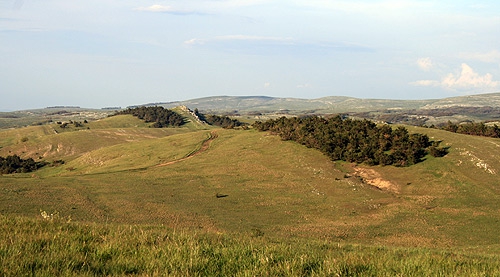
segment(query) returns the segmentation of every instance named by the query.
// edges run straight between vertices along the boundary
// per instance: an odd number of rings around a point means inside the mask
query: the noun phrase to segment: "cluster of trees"
[[[409,166],[420,162],[428,152],[436,157],[443,156],[448,152],[443,148],[439,148],[439,142],[432,142],[427,135],[415,133],[411,135],[405,127],[392,128],[388,125],[378,126],[370,120],[357,120],[345,119],[338,115],[328,118],[315,116],[300,118],[295,117],[291,118],[282,117],[277,119],[264,122],[257,121],[252,126],[258,130],[271,132],[278,135],[284,140],[291,140],[321,151],[333,160],[338,160],[375,165]]]
[[[160,106],[151,106],[147,107],[142,105],[141,107],[131,108],[118,112],[117,114],[130,114],[139,118],[147,122],[154,122],[153,127],[157,128],[170,127],[178,127],[186,123],[185,122],[184,118],[179,114],[173,111],[164,108]]]
[[[85,119],[84,122],[80,122],[69,120],[69,122],[62,122],[60,121],[56,122],[59,126],[60,124],[60,128],[66,128],[71,124],[75,126],[76,128],[83,127],[85,126],[83,125],[88,123],[87,119],[86,121]]]
[[[497,117],[500,112],[500,108],[498,107],[485,106],[481,107],[470,107],[455,106],[451,107],[434,109],[429,109],[411,110],[408,112],[420,115],[426,115],[436,117],[458,115],[469,115],[480,116]]]
[[[422,126],[426,126],[428,121],[432,118],[436,118],[448,116],[461,115],[471,117],[488,118],[492,119],[496,118],[500,118],[500,107],[465,107],[455,106],[453,107],[431,109],[421,109],[399,110],[383,110],[368,112],[353,112],[349,113],[350,116],[355,117],[364,118],[376,121],[382,121],[390,123],[399,123],[407,125]]]
[[[440,128],[444,130],[456,133],[480,136],[491,137],[496,138],[500,138],[500,128],[496,124],[492,126],[486,125],[484,122],[476,123],[471,122],[458,124],[448,121],[448,123]]]
[[[206,122],[211,125],[218,126],[224,128],[231,129],[236,127],[245,126],[248,124],[239,121],[235,119],[231,119],[230,117],[226,116],[210,115],[206,115],[199,112],[198,109],[195,109],[194,112],[197,117],[201,120]]]
[[[46,162],[36,162],[31,158],[23,159],[16,155],[10,155],[12,156],[2,157],[0,155],[0,174],[23,173],[31,172],[36,170],[46,165]]]

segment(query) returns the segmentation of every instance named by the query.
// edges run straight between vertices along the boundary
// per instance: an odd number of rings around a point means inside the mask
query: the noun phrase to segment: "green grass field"
[[[22,276],[26,275],[47,276],[122,276],[127,275],[150,276],[366,276],[498,276],[500,272],[500,261],[497,255],[482,255],[461,251],[414,248],[405,248],[336,243],[325,240],[293,238],[271,239],[264,236],[246,236],[175,230],[158,225],[77,224],[67,222],[62,218],[32,219],[8,216],[0,216],[0,264],[2,276]]]
[[[214,129],[191,122],[184,128],[155,129],[130,116],[117,116],[89,123],[85,128],[54,132],[55,124],[0,131],[0,157],[12,154],[46,160],[63,159],[66,164],[56,167],[45,167],[35,173],[0,175],[0,210],[3,232],[0,242],[0,258],[5,275],[23,275],[37,272],[43,275],[103,274],[172,275],[221,275],[413,276],[499,276],[500,201],[499,196],[500,140],[455,134],[433,129],[410,127],[411,131],[424,133],[450,147],[450,153],[442,158],[429,157],[423,162],[407,168],[373,167],[330,161],[318,151],[253,130],[234,130]],[[56,220],[42,218],[41,211],[58,215]]]

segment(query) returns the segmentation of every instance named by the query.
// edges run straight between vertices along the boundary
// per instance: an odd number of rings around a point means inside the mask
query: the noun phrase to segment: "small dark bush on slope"
[[[23,159],[16,155],[10,155],[12,156],[2,157],[0,155],[0,174],[23,173],[31,172],[36,170],[46,165],[46,162],[36,162],[31,158]]]

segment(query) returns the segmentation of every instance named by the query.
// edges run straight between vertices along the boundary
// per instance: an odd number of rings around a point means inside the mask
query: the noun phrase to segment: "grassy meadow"
[[[162,226],[99,224],[75,224],[57,216],[39,220],[8,216],[0,216],[0,263],[2,276],[20,276],[25,275],[48,276],[103,276],[107,275],[174,276],[498,276],[500,272],[500,260],[495,255],[482,255],[460,251],[414,248],[405,248],[336,243],[324,240],[310,239],[271,239],[264,236],[248,236],[173,230]]]
[[[263,275],[320,276],[500,276],[500,237],[499,156],[500,140],[455,134],[433,129],[409,127],[410,131],[424,133],[450,147],[448,155],[442,158],[427,157],[426,161],[407,168],[373,167],[330,161],[318,151],[253,130],[223,130],[192,122],[181,128],[155,129],[131,116],[122,115],[91,122],[82,127],[62,130],[55,124],[0,130],[0,157],[12,154],[49,161],[61,159],[66,163],[56,167],[47,166],[36,172],[0,176],[0,217],[2,232],[0,239],[0,261],[3,275],[140,275],[205,276],[210,275],[259,276]]]

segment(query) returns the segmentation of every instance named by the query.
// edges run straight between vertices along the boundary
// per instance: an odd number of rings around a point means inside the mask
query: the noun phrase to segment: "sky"
[[[96,108],[176,101],[220,95],[289,97],[311,99],[329,96],[346,96],[375,99],[432,99],[495,92],[500,92],[500,0],[476,1],[444,0],[437,1],[389,0],[356,1],[338,0],[174,0],[167,1],[108,0],[0,0],[0,111],[7,111],[63,105]]]

